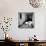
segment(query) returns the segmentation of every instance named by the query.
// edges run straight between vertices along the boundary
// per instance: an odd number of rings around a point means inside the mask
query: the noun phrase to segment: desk
[[[18,40],[13,42],[17,43],[16,44],[16,46],[20,46],[20,44],[24,44],[24,46],[46,46],[46,40],[43,40],[35,41],[23,40]]]
[[[23,40],[16,40],[10,41],[10,39],[7,43],[16,45],[17,46],[21,46],[20,44],[24,44],[22,46],[42,46],[46,46],[46,40],[35,41]]]

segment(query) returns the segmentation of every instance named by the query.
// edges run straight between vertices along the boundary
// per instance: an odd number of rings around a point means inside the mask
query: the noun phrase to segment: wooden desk
[[[46,46],[46,40],[35,41],[23,40],[16,40],[10,41],[10,39],[7,43],[16,45],[17,46]],[[21,45],[22,44],[24,45]]]
[[[16,42],[15,40],[16,46],[20,46],[20,44],[24,44],[24,46],[46,46],[46,40],[35,41],[31,41],[27,40],[28,41],[24,40],[17,40]]]

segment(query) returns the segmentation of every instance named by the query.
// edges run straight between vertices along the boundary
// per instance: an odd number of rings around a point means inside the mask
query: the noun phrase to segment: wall
[[[7,32],[9,33],[18,40],[26,40],[30,38],[28,37],[32,37],[35,33],[36,34],[38,39],[40,40],[44,40],[46,38],[44,36],[46,33],[44,32],[45,30],[44,31],[45,27],[44,29],[45,25],[44,27],[45,22],[44,19],[45,21],[45,16],[44,15],[46,14],[44,14],[46,11],[46,7],[45,9],[46,5],[45,7],[43,3],[42,7],[38,8],[34,9],[36,8],[31,7],[28,0],[0,0],[0,17],[6,16],[7,17],[13,17],[13,20],[12,25],[10,31]],[[18,26],[18,12],[34,12],[35,20],[35,28],[31,29],[19,29]],[[3,32],[1,31],[0,30],[0,35],[3,35],[1,33]],[[2,36],[0,36],[0,39],[2,39]],[[44,33],[45,33],[45,34],[44,35]]]

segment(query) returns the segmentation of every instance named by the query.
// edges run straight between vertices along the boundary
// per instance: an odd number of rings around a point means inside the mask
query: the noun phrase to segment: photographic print
[[[34,8],[38,8],[39,7],[43,4],[43,0],[29,0],[29,4]]]
[[[24,12],[19,12],[18,15],[18,28],[34,28],[34,13],[32,12],[30,13],[26,12],[28,13]]]

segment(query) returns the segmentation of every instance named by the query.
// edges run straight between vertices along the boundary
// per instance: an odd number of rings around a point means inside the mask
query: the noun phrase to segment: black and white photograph
[[[34,28],[34,13],[32,12],[19,12],[18,15],[18,27],[21,28]]]

